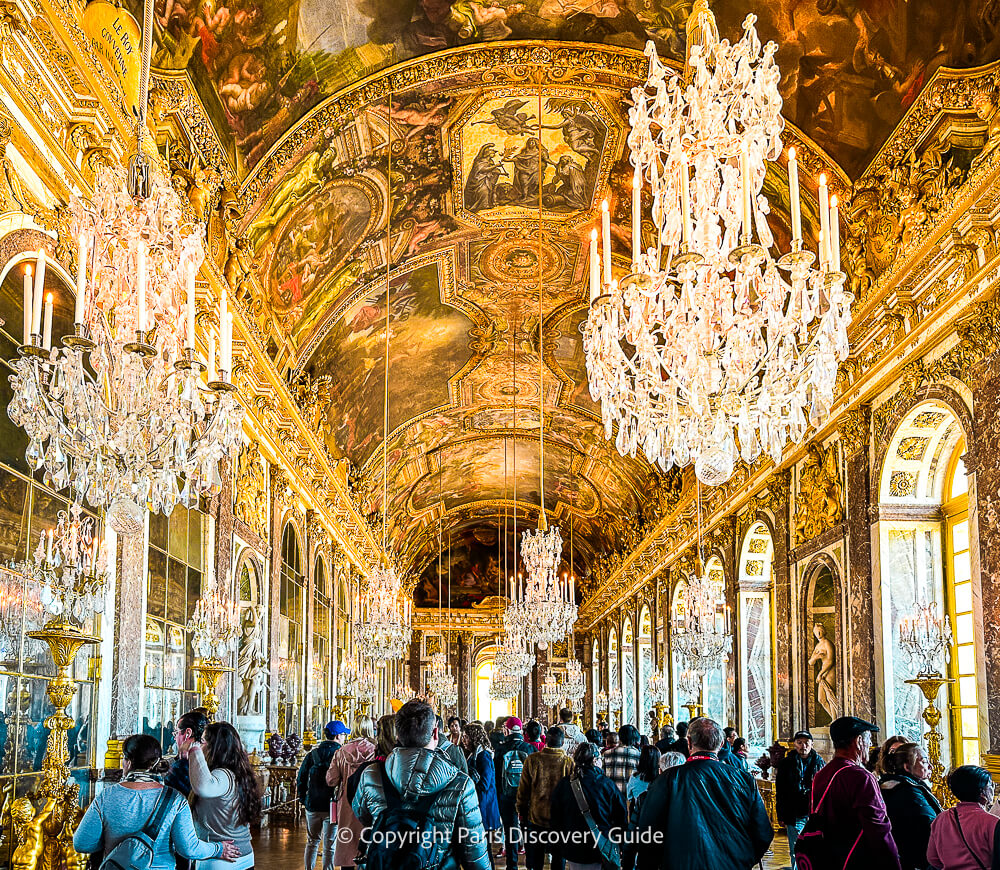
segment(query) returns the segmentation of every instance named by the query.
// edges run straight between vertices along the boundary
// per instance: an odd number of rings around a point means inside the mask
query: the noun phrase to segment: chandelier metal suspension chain
[[[230,379],[232,366],[232,323],[224,292],[219,309],[221,369],[216,376],[214,353],[205,366],[195,352],[195,277],[205,257],[202,223],[189,224],[179,197],[162,170],[144,151],[152,22],[152,0],[145,0],[136,149],[127,169],[102,165],[95,178],[92,199],[74,195],[69,202],[70,232],[77,240],[77,279],[73,334],[52,346],[53,297],[44,292],[46,253],[40,249],[32,286],[25,293],[24,339],[10,379],[14,394],[7,413],[29,435],[25,458],[58,491],[70,486],[76,498],[107,509],[110,523],[121,534],[140,533],[146,506],[168,515],[178,502],[193,507],[201,494],[220,490],[219,461],[236,448],[241,437],[244,412]]]
[[[412,636],[409,617],[410,607],[387,545],[388,510],[387,469],[390,337],[392,243],[391,238],[391,175],[392,149],[391,123],[392,97],[391,91],[388,98],[387,149],[386,244],[385,334],[382,468],[383,472],[382,527],[382,558],[371,570],[369,581],[370,600],[368,618],[355,624],[360,651],[374,662],[386,662],[402,658],[409,647]]]
[[[619,281],[613,278],[609,204],[602,203],[603,264],[598,257],[596,231],[591,234],[590,263],[591,306],[583,332],[591,395],[601,406],[606,435],[623,455],[642,453],[664,470],[693,462],[700,481],[715,486],[732,476],[737,455],[750,464],[763,451],[779,464],[787,438],[800,443],[809,425],[821,426],[832,407],[838,363],[847,357],[852,294],[845,291],[840,262],[837,202],[830,198],[824,175],[817,181],[821,229],[818,256],[803,249],[796,155],[789,149],[788,171],[792,208],[792,243],[785,255],[772,255],[776,243],[768,223],[769,205],[763,187],[768,164],[780,157],[783,124],[775,43],[760,44],[751,14],[744,21],[741,40],[721,42],[707,0],[697,0],[688,23],[687,56],[683,78],[660,63],[652,42],[646,44],[650,72],[644,85],[633,89],[628,143],[634,168],[631,271]],[[654,246],[642,251],[642,190],[649,185]]]
[[[539,85],[537,106],[539,122],[538,142],[538,315],[539,413],[539,523],[536,531],[526,530],[522,540],[522,555],[527,573],[524,600],[526,632],[531,642],[544,650],[552,643],[564,637],[575,622],[577,614],[575,602],[571,602],[567,593],[568,584],[562,582],[558,574],[562,552],[562,538],[558,526],[549,527],[546,516],[544,485],[544,392],[543,251],[543,209],[542,190],[544,175],[542,136],[542,89]]]

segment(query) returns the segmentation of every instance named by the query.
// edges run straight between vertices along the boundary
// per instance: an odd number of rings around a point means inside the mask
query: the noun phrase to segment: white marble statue
[[[242,686],[237,705],[237,714],[243,716],[257,715],[263,713],[263,695],[266,678],[265,666],[266,662],[263,646],[263,622],[261,607],[248,606],[243,610],[242,634],[238,658],[238,673]]]
[[[815,678],[816,694],[817,703],[829,714],[831,719],[836,719],[839,715],[839,704],[837,693],[835,666],[835,650],[833,645],[826,635],[826,630],[822,624],[816,623],[813,628],[813,634],[816,641],[813,651],[808,662],[809,666],[819,665]]]

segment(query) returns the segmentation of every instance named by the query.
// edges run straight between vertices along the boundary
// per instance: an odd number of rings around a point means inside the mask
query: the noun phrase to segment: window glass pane
[[[964,757],[963,762],[965,764],[979,765],[980,761],[979,741],[977,740],[963,740],[963,753]]]
[[[200,571],[189,568],[187,572],[187,611],[185,624],[193,618],[197,602],[201,595],[202,575]]]
[[[953,499],[968,492],[968,483],[964,463],[962,459],[958,458],[956,462],[950,495]]]
[[[964,705],[975,706],[977,702],[976,693],[976,681],[974,676],[964,676],[959,678],[958,682],[959,690],[959,704]]]
[[[972,611],[972,587],[971,583],[962,583],[961,585],[957,585],[955,589],[955,609],[957,613],[968,612]]]
[[[196,511],[189,512],[187,559],[189,565],[200,571],[203,567],[203,534],[204,515]]]
[[[956,638],[956,643],[970,643],[974,641],[973,628],[973,621],[971,613],[957,615],[955,630]]]
[[[953,551],[957,553],[968,549],[968,520],[966,519],[953,525],[952,540]]]
[[[167,558],[164,553],[154,549],[150,549],[148,554],[149,568],[149,581],[147,605],[147,613],[161,618],[165,617]]]
[[[166,618],[176,623],[182,624],[186,622],[186,568],[183,563],[170,556],[168,560],[167,583]]]
[[[187,557],[188,543],[188,522],[187,509],[177,505],[173,510],[168,521],[169,530],[168,551],[169,555],[183,559]]]
[[[6,533],[0,537],[0,558],[4,561],[16,561],[26,558],[28,551],[28,535],[26,506],[29,494],[27,481],[7,471],[0,471],[0,523]],[[2,381],[6,382],[6,377],[0,377]]]
[[[964,737],[972,737],[978,734],[979,725],[978,718],[978,710],[975,708],[963,708],[961,711],[961,726]]]
[[[164,551],[167,551],[168,529],[168,518],[162,514],[156,513],[150,513],[149,518],[149,532],[150,544]]]
[[[958,584],[969,582],[971,575],[970,556],[968,551],[964,552],[956,555],[953,561],[954,567],[954,582]]]
[[[959,673],[964,674],[974,674],[975,670],[975,657],[974,646],[970,644],[958,647],[957,654],[957,661]]]

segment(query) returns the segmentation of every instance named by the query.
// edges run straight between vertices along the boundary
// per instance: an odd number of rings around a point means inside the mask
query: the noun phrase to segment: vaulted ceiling
[[[539,401],[544,407],[545,509],[567,537],[572,523],[577,574],[616,544],[613,529],[635,522],[657,476],[644,461],[619,457],[589,396],[580,327],[587,314],[587,241],[602,198],[610,198],[616,227],[615,256],[623,262],[630,249],[630,171],[625,146],[628,90],[644,77],[643,45],[652,38],[662,56],[683,58],[687,0],[239,0],[228,5],[167,0],[157,11],[157,67],[187,71],[243,185],[241,229],[250,240],[262,291],[251,303],[271,337],[269,350],[333,455],[350,460],[355,495],[375,522],[381,513],[384,460],[390,540],[400,566],[418,576],[418,604],[435,605],[439,523],[455,549],[463,604],[496,588],[497,526],[506,523],[509,546],[515,502],[521,528],[536,521],[540,496]],[[864,166],[937,66],[981,63],[999,52],[988,13],[928,0],[847,3],[836,0],[719,1],[714,6],[723,36],[736,37],[747,12],[757,13],[761,38],[777,40],[789,137],[805,150],[807,171],[825,168],[844,184]],[[787,181],[778,166],[766,185],[775,224],[786,222]],[[539,214],[535,142],[540,128],[545,161]],[[390,355],[388,385],[384,373],[387,282]],[[389,441],[383,455],[383,406],[387,398]],[[539,282],[542,280],[542,341],[539,345]]]

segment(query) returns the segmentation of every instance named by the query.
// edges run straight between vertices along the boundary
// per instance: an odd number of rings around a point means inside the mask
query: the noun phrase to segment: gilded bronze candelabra
[[[202,697],[202,705],[206,708],[208,720],[213,722],[220,706],[220,700],[216,692],[219,680],[222,674],[232,672],[233,668],[226,665],[218,658],[198,658],[192,667],[199,677],[199,685],[198,690]]]
[[[67,734],[74,724],[74,719],[65,712],[76,692],[76,684],[69,673],[78,652],[83,645],[99,643],[99,638],[84,634],[81,628],[67,621],[56,618],[49,621],[42,630],[28,633],[28,637],[44,641],[50,649],[57,673],[48,684],[46,693],[54,712],[43,723],[50,731],[42,767],[42,779],[35,796],[42,802],[38,810],[29,798],[19,798],[11,807],[11,815],[22,856],[20,867],[52,868],[56,867],[77,868],[86,866],[87,858],[76,853],[73,847],[73,835],[82,813],[79,807],[79,784],[70,781],[70,759],[67,749]]]
[[[942,735],[938,728],[943,714],[936,706],[935,702],[941,687],[954,682],[954,679],[943,676],[939,673],[917,675],[914,679],[905,680],[906,684],[915,685],[920,689],[928,704],[921,715],[929,728],[924,736],[927,744],[930,769],[931,790],[943,806],[954,805],[954,800],[946,785],[945,776],[945,767],[941,761],[941,747]]]

